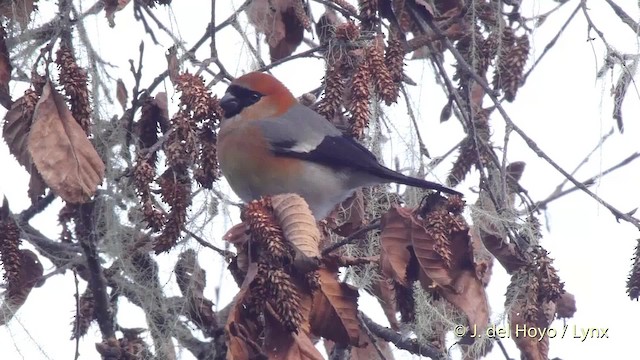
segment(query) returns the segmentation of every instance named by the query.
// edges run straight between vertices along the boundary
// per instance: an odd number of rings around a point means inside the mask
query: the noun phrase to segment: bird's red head
[[[238,78],[230,84],[224,96],[220,101],[220,105],[225,112],[225,118],[233,117],[239,114],[264,117],[281,115],[297,102],[295,98],[292,94],[281,82],[271,75],[259,72],[251,72]]]

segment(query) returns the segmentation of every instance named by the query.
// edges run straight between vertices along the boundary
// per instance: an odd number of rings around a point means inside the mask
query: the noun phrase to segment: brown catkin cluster
[[[527,323],[536,323],[541,305],[538,301],[538,289],[539,285],[538,278],[533,270],[528,267],[522,267],[513,273],[511,277],[511,281],[507,288],[505,303],[505,307],[509,308],[513,306],[523,313],[523,317]]]
[[[324,79],[324,97],[317,103],[316,111],[327,119],[331,119],[339,112],[341,107],[343,94],[345,89],[345,82],[339,70],[337,65],[328,65]]]
[[[525,34],[515,39],[515,45],[512,47],[510,52],[505,56],[504,65],[506,69],[506,73],[503,74],[501,86],[505,94],[505,99],[511,102],[514,100],[518,89],[523,79],[524,70],[528,57],[530,49],[529,37]]]
[[[8,202],[5,197],[3,205],[0,209],[0,259],[4,273],[4,279],[7,285],[7,292],[12,293],[21,286],[21,254],[19,248],[21,242],[20,235],[20,231],[15,221],[9,212]]]
[[[243,212],[243,219],[248,222],[250,234],[252,235],[252,239],[262,246],[263,250],[260,255],[270,263],[275,262],[281,262],[285,261],[290,262],[292,258],[292,251],[286,241],[282,230],[278,225],[272,213],[273,210],[271,205],[270,198],[261,198],[263,199],[253,201],[248,204]]]
[[[171,249],[177,243],[186,220],[187,210],[191,203],[191,182],[188,174],[181,172],[177,172],[169,168],[159,177],[158,181],[163,201],[169,205],[170,209],[166,217],[166,223],[161,233],[155,240],[154,249],[157,254]]]
[[[300,296],[289,274],[280,268],[276,268],[268,270],[266,283],[267,289],[267,294],[274,308],[276,314],[282,324],[288,331],[297,333],[303,319],[300,306]]]
[[[147,226],[155,231],[160,231],[165,222],[164,214],[156,206],[152,197],[151,192],[150,184],[154,181],[156,172],[151,163],[139,155],[137,161],[134,167],[133,178],[134,186],[141,203],[142,213],[143,217],[147,224]]]
[[[378,4],[378,0],[358,0],[359,14],[361,21],[361,25],[364,30],[373,30],[375,24],[377,20]]]
[[[475,123],[475,131],[467,136],[461,143],[458,157],[454,163],[447,179],[449,186],[456,186],[465,179],[466,175],[469,173],[473,166],[480,164],[486,164],[491,161],[490,146],[490,131],[487,119],[483,119],[486,116],[484,112],[480,112],[478,118]]]
[[[506,300],[506,305],[508,306],[513,303],[523,311],[525,320],[529,323],[534,323],[539,320],[539,314],[543,313],[543,305],[548,302],[555,302],[565,293],[564,286],[552,264],[552,259],[548,257],[547,251],[536,245],[533,250],[534,259],[532,263],[522,267],[513,273],[511,282],[507,289]]]
[[[78,300],[78,312],[72,324],[73,329],[71,339],[75,339],[80,338],[86,335],[91,323],[94,319],[95,300],[91,291],[88,287]]]
[[[35,110],[35,107],[40,97],[36,91],[32,89],[27,89],[24,93],[22,107],[22,119],[31,119]]]
[[[220,176],[220,171],[218,166],[216,140],[217,136],[215,132],[211,121],[206,121],[198,132],[198,140],[199,144],[198,155],[195,162],[194,177],[197,182],[203,187],[208,189],[212,189],[214,180],[215,182]]]
[[[335,36],[337,40],[345,41],[347,42],[354,41],[360,37],[360,29],[353,21],[348,21],[335,27]]]
[[[175,114],[171,120],[171,129],[173,130],[169,135],[164,145],[164,149],[169,165],[177,169],[184,171],[193,164],[197,156],[197,124],[185,111],[180,111]]]
[[[293,1],[293,5],[294,11],[295,16],[299,22],[307,31],[311,31],[311,21],[309,17],[305,8],[305,4],[301,1]]]
[[[396,102],[399,95],[399,89],[398,84],[395,83],[391,74],[385,62],[384,51],[384,42],[381,36],[379,36],[369,48],[367,60],[369,61],[370,71],[373,77],[373,82],[375,90],[378,96],[383,99],[386,105],[390,105]]]
[[[387,47],[385,53],[385,64],[390,74],[392,79],[396,84],[400,84],[403,78],[404,58],[404,51],[400,40],[397,35],[393,35],[393,31],[388,41]]]
[[[627,282],[627,292],[630,298],[637,300],[640,298],[640,238],[637,242],[636,246],[632,260],[632,268],[628,277]]]
[[[557,271],[553,266],[553,260],[548,255],[547,251],[541,247],[536,247],[536,250],[539,279],[539,301],[542,303],[550,301],[557,301],[564,292],[564,283],[560,281]]]
[[[59,71],[59,79],[69,100],[71,111],[75,119],[81,126],[88,136],[90,132],[90,119],[91,113],[90,96],[87,84],[88,78],[86,70],[78,66],[71,49],[63,45],[58,50],[56,54],[56,61]]]
[[[424,225],[427,235],[435,241],[433,246],[434,250],[442,259],[446,268],[451,268],[452,262],[451,244],[449,240],[449,230],[447,227],[447,213],[441,210],[437,210],[429,213],[425,219]]]
[[[364,129],[369,125],[370,111],[370,103],[371,99],[370,88],[370,83],[372,76],[370,67],[368,61],[362,59],[356,68],[351,83],[351,99],[348,105],[348,109],[351,113],[350,126],[350,132],[353,137],[360,139],[364,133]]]
[[[158,127],[160,120],[162,117],[160,109],[152,98],[146,98],[141,108],[141,118],[137,125],[139,144],[140,149],[147,149],[154,145],[158,140]],[[149,161],[155,169],[157,156],[155,152],[149,155]],[[166,127],[169,124],[165,124]]]

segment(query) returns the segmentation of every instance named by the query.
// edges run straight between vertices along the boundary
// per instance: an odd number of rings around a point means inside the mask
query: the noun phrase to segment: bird
[[[360,187],[393,182],[419,188],[430,189],[454,195],[462,195],[457,191],[437,183],[405,175],[385,167],[368,149],[351,137],[344,134],[327,119],[310,108],[299,103],[287,87],[272,75],[262,72],[248,72],[231,82],[219,103],[224,114],[221,121],[217,137],[217,152],[220,169],[231,188],[245,203],[267,196],[290,193],[296,193],[306,201],[316,221],[324,219],[343,201]]]

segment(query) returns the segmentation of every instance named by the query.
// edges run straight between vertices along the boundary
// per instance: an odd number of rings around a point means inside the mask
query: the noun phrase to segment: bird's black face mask
[[[224,118],[227,119],[237,115],[245,108],[257,103],[263,96],[263,94],[237,85],[230,85],[225,94],[221,99],[219,103],[224,112]]]

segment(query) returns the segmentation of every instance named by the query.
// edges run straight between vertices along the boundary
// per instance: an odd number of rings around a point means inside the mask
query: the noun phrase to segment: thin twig
[[[574,10],[553,38],[545,46],[541,54],[535,61],[533,65],[529,69],[523,77],[523,83],[525,83],[527,79],[532,72],[534,70],[550,49],[554,46],[561,35],[571,22],[581,7],[580,3]]]
[[[366,226],[361,228],[341,241],[335,243],[322,250],[322,254],[323,256],[328,254],[343,246],[350,244],[359,239],[363,235],[372,230],[379,228],[380,224],[380,219],[376,219]]]
[[[442,36],[442,40],[446,47],[453,55],[457,62],[465,67],[465,69],[474,80],[482,87],[493,102],[504,120],[526,142],[528,146],[538,157],[542,158],[577,187],[610,211],[617,219],[621,219],[631,224],[640,230],[640,220],[634,218],[628,214],[622,212],[591,191],[560,166],[539,147],[534,140],[529,137],[521,128],[517,126],[504,109],[496,95],[487,82],[475,72],[453,45],[449,39],[436,27],[430,22],[430,28],[437,33]]]
[[[616,14],[625,24],[629,26],[634,33],[634,34],[638,34],[638,33],[640,29],[640,24],[636,23],[622,8],[613,1],[611,0],[605,0],[613,10]]]
[[[379,346],[378,346],[376,337],[371,331],[366,324],[362,316],[362,313],[358,313],[358,318],[362,325],[362,326],[370,340],[372,345],[376,351],[378,355],[381,360],[386,360],[386,358]]]
[[[296,54],[291,55],[287,57],[274,61],[267,65],[264,65],[258,70],[264,72],[269,70],[272,68],[289,61],[300,58],[310,57],[316,52],[324,50],[326,46],[321,45]]]
[[[194,239],[199,243],[204,246],[211,249],[216,252],[222,256],[226,259],[230,259],[233,258],[236,254],[232,252],[227,250],[221,249],[213,245],[209,242],[204,239],[191,231],[187,229],[182,230]]]
[[[81,337],[79,333],[80,319],[80,302],[79,287],[79,283],[77,273],[74,269],[73,275],[74,275],[75,292],[76,310],[74,325],[74,335],[76,344],[75,345],[75,353],[74,360],[78,360],[80,355],[79,348],[79,343]]]
[[[495,337],[495,339],[502,352],[505,357],[506,360],[513,360],[509,355],[500,338],[501,337]]]
[[[617,164],[597,174],[582,182],[583,185],[588,187],[594,185],[598,180],[602,178],[606,175],[614,171],[627,165],[636,159],[640,158],[640,153],[634,153]],[[564,190],[559,189],[555,191],[545,199],[534,204],[535,208],[540,209],[545,209],[549,203],[562,197],[575,191],[579,189],[576,185],[574,187]]]
[[[402,335],[391,329],[378,324],[361,312],[359,314],[363,322],[372,333],[381,338],[394,344],[397,348],[408,351],[412,354],[426,356],[435,359],[440,359],[445,358],[445,355],[441,353],[438,349],[430,345],[418,342],[416,339],[406,338]]]
[[[597,150],[601,148],[607,139],[614,133],[614,129],[612,127],[607,134],[603,135],[598,143],[583,159],[574,169],[570,174],[574,177],[578,170],[589,161],[591,157]],[[564,178],[562,182],[557,186],[555,192],[549,196],[551,196],[562,191],[562,189],[569,179]]]

